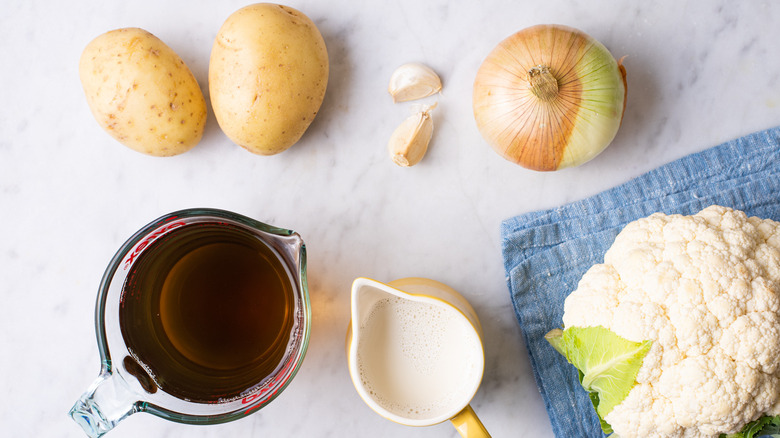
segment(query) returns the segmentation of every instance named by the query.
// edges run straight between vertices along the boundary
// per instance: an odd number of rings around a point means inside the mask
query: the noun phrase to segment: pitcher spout
[[[128,388],[127,384],[123,379],[108,372],[103,372],[73,406],[69,413],[70,417],[83,428],[88,437],[97,438],[102,436],[117,425],[121,421],[128,416],[140,410],[136,395]]]

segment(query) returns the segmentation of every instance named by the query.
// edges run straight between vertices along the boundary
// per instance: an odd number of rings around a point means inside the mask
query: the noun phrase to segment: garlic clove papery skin
[[[495,151],[508,160],[530,169],[541,171],[552,171],[583,164],[601,153],[613,140],[621,123],[626,101],[625,69],[600,42],[575,29],[556,25],[541,25],[525,29],[502,41],[487,57],[478,71],[473,90],[473,107],[475,119],[480,132]],[[554,83],[544,80],[534,84],[540,77],[537,73],[545,69],[554,79]]]
[[[415,100],[430,96],[439,92],[442,88],[442,84],[438,75],[429,67],[420,63],[409,63],[399,66],[393,73],[390,79],[388,90],[393,99],[394,103]]]
[[[422,110],[406,118],[395,130],[391,136],[388,145],[388,151],[394,163],[402,167],[410,167],[420,162],[426,153],[432,136],[433,128],[433,121],[430,115],[430,111],[437,105],[425,106]]]

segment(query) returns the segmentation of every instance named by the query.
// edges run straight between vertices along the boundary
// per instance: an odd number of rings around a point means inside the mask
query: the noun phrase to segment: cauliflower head
[[[604,327],[631,342],[652,342],[636,375],[636,382],[626,397],[603,418],[621,438],[640,437],[712,437],[739,432],[746,424],[765,415],[780,416],[780,223],[746,216],[743,212],[720,206],[711,206],[692,216],[655,214],[626,225],[605,255],[603,264],[594,265],[582,278],[577,288],[564,302],[563,327]]]

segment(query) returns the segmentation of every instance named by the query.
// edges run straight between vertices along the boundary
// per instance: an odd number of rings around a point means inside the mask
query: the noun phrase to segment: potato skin
[[[111,31],[99,36],[89,43],[82,54],[79,65],[80,77],[89,106],[96,120],[109,134],[125,146],[142,153],[154,156],[172,156],[188,151],[198,143],[202,136],[207,116],[205,98],[195,78],[184,62],[173,50],[152,34],[140,28],[124,28]]]
[[[323,101],[328,81],[329,63],[325,43],[315,24],[304,14],[290,7],[274,4],[260,3],[247,6],[230,15],[218,32],[211,53],[209,68],[209,88],[213,111],[222,130],[232,141],[253,153],[261,155],[272,155],[282,152],[298,141],[314,119]]]

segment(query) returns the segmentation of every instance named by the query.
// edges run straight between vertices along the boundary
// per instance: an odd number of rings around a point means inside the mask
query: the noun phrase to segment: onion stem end
[[[552,101],[558,94],[558,81],[551,73],[548,66],[544,65],[537,65],[529,70],[527,74],[527,79],[530,84],[531,92],[540,99],[546,102]]]

